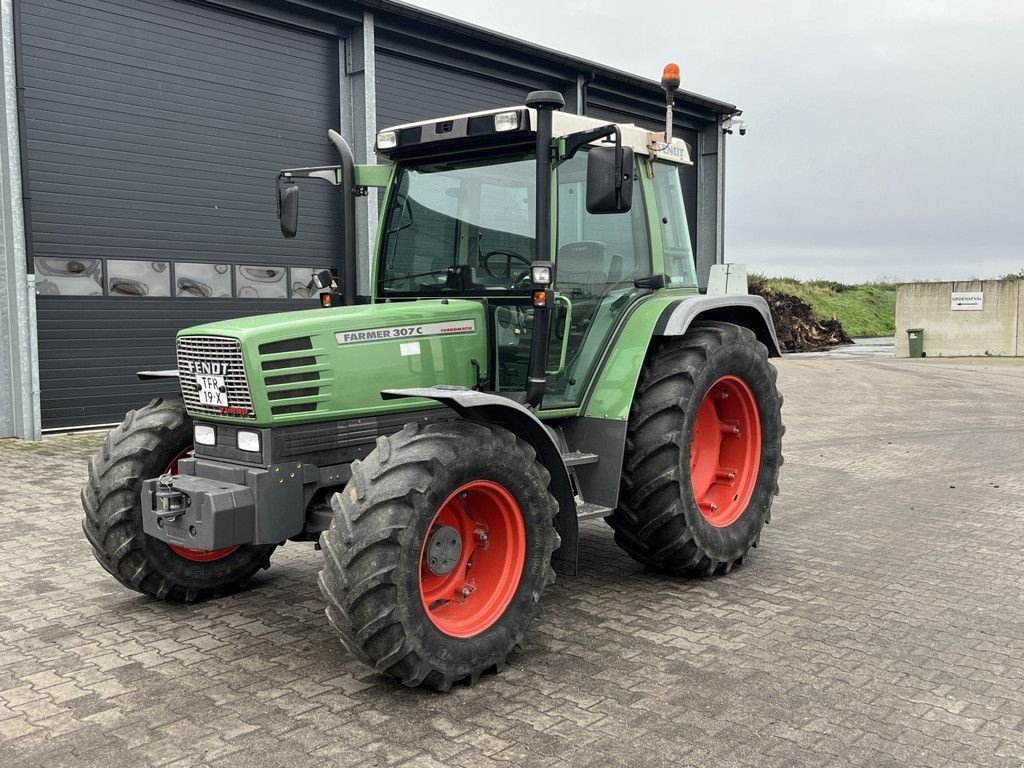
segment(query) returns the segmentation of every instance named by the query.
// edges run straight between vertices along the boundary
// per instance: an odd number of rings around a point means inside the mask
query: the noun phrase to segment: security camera
[[[745,123],[742,119],[736,118],[729,118],[722,122],[722,129],[724,133],[732,135],[734,129],[738,131],[740,136],[745,136],[747,132],[747,128]]]

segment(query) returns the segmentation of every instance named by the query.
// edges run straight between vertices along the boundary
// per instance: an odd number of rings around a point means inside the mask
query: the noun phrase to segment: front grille
[[[314,345],[311,337],[299,337],[259,345],[263,383],[267,387],[271,413],[275,416],[316,411],[321,398],[321,374],[319,370],[301,370],[317,365],[316,356],[310,354]],[[299,401],[282,404],[274,402],[282,400]]]
[[[215,415],[231,415],[239,418],[256,419],[244,365],[240,341],[232,338],[213,336],[186,336],[177,338],[177,357],[182,393],[188,412]],[[204,404],[200,401],[196,379],[196,372],[210,371],[209,365],[220,366],[216,370],[223,371],[229,411],[217,405]]]

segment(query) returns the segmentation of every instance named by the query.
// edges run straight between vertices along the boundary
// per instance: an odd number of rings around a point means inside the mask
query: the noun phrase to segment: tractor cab
[[[389,165],[375,171],[385,190],[375,255],[370,268],[370,295],[357,300],[375,303],[467,298],[485,306],[489,357],[480,389],[522,397],[541,413],[579,407],[614,328],[640,298],[660,289],[696,293],[696,280],[679,170],[692,163],[686,143],[630,124],[619,125],[559,111],[561,96],[552,92],[532,93],[527,106],[491,110],[389,127],[376,135],[376,151]],[[295,195],[293,180],[304,176],[332,179],[323,169],[296,169],[283,172],[281,209],[294,211],[281,219],[286,236],[294,234],[298,215],[284,196]],[[359,179],[369,177],[368,166],[353,167],[354,193],[359,194]],[[531,371],[531,357],[543,361]]]

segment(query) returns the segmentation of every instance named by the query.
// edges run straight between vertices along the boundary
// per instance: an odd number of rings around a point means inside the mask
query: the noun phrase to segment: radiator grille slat
[[[201,403],[195,381],[195,374],[192,364],[215,363],[228,367],[224,376],[228,404],[233,409],[243,409],[247,412],[234,411],[231,415],[241,418],[255,419],[248,381],[244,365],[240,341],[229,337],[205,336],[186,336],[177,338],[177,358],[183,398],[189,412],[223,416],[220,406]]]
[[[272,416],[315,411],[318,407],[318,401],[282,404],[276,404],[272,401],[317,398],[321,393],[320,387],[315,385],[321,378],[320,370],[291,372],[317,363],[317,358],[307,353],[314,348],[312,337],[298,337],[260,345],[259,350],[262,355],[291,353],[290,357],[261,361],[264,386],[271,387],[286,384],[294,384],[299,385],[285,389],[271,389],[268,393]],[[269,370],[276,373],[268,375]]]

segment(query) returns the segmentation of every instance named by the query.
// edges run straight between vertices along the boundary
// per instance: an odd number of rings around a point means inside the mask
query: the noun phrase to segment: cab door
[[[586,180],[587,152],[581,151],[557,168],[557,247],[555,261],[556,321],[552,329],[549,371],[558,371],[549,376],[542,409],[554,409],[578,406],[613,330],[625,311],[641,295],[632,281],[653,274],[648,223],[640,184],[636,183],[631,211],[619,214],[589,214],[586,209]],[[564,366],[559,366],[563,342],[565,346]]]

